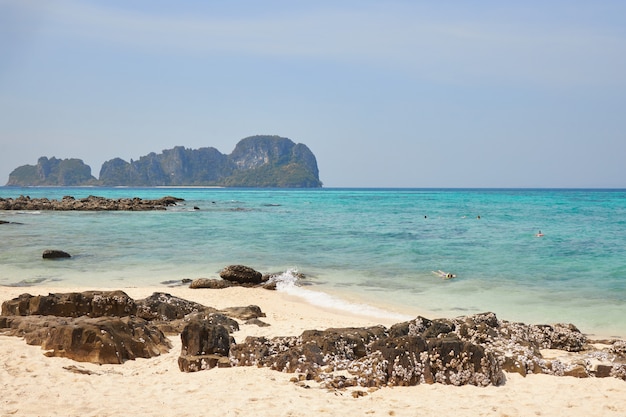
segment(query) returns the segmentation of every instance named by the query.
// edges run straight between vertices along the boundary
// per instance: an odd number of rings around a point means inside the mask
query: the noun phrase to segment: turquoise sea
[[[601,336],[626,336],[626,190],[533,189],[301,189],[143,188],[30,188],[0,187],[0,198],[23,196],[57,198],[70,195],[80,198],[88,196],[158,198],[168,195],[184,198],[185,203],[163,212],[0,212],[0,219],[14,223],[0,225],[0,285],[114,288],[133,286],[164,286],[163,282],[186,278],[217,277],[220,269],[229,264],[244,264],[264,272],[285,272],[280,289],[306,298],[309,302],[351,311],[366,310],[376,314],[396,314],[399,319],[424,313],[431,318],[492,311],[502,319],[535,323],[573,322],[584,332]],[[46,261],[40,258],[44,248],[62,249],[74,255],[70,260]],[[443,280],[431,272],[438,270],[455,273],[455,279]],[[293,270],[305,274],[306,278],[296,280]],[[545,236],[535,237],[540,229]]]

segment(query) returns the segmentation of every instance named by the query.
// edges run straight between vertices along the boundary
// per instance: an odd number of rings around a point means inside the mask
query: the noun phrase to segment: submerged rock
[[[45,259],[52,259],[67,258],[71,258],[70,254],[66,252],[61,250],[48,249],[43,251],[42,257]]]

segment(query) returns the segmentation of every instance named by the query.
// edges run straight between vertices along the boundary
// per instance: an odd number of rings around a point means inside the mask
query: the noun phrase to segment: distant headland
[[[11,186],[209,186],[242,187],[309,188],[322,187],[316,158],[307,146],[284,137],[259,135],[242,139],[236,146],[232,153],[228,155],[223,154],[213,147],[190,149],[180,146],[165,150],[158,154],[152,152],[136,160],[128,162],[118,158],[103,162],[98,179],[91,174],[91,168],[80,159],[63,159],[40,157],[36,165],[23,165],[13,170],[6,185]]]

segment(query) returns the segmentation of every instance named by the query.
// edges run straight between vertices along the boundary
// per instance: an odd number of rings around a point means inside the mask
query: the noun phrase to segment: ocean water
[[[158,198],[168,195],[184,198],[186,202],[163,212],[0,212],[0,219],[14,223],[0,225],[0,285],[116,288],[127,286],[164,286],[163,282],[185,278],[218,277],[219,270],[228,264],[245,264],[265,273],[283,272],[280,289],[306,298],[309,302],[346,310],[392,315],[400,320],[424,313],[433,318],[493,311],[502,319],[535,323],[571,322],[588,334],[626,337],[626,190],[362,189],[303,189],[141,188],[30,188],[0,187],[0,198],[23,196],[56,198],[89,196]],[[71,260],[43,261],[41,253],[48,248],[61,249],[73,254]],[[457,278],[444,281],[431,271],[452,272]],[[305,279],[296,279],[293,270],[305,274]],[[545,236],[535,237],[540,229]]]

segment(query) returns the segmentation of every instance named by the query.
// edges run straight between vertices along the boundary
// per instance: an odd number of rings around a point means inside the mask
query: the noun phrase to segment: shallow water
[[[0,285],[73,285],[106,287],[156,285],[166,280],[215,276],[226,264],[243,263],[265,273],[296,269],[306,275],[306,286],[286,289],[302,293],[312,302],[350,309],[363,308],[363,304],[387,306],[410,315],[416,311],[427,311],[439,317],[494,310],[502,319],[531,322],[573,322],[584,331],[605,335],[626,335],[626,206],[626,190],[533,190],[327,189],[297,190],[186,188],[30,188],[0,187],[0,197],[29,196],[55,198],[70,195],[80,198],[93,194],[113,198],[127,197],[158,198],[168,195],[184,198],[186,203],[166,211],[148,212],[0,212],[0,219],[16,223],[0,225]],[[72,253],[71,260],[43,261],[40,254],[51,247]],[[457,274],[453,280],[443,280],[432,273],[435,269]],[[534,236],[541,229],[543,237]]]

